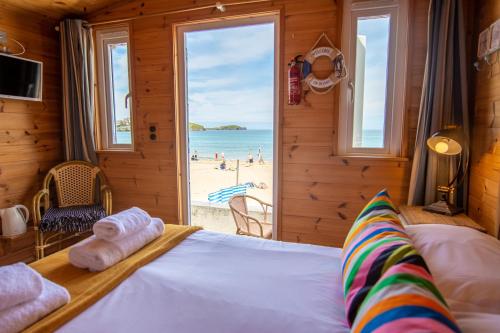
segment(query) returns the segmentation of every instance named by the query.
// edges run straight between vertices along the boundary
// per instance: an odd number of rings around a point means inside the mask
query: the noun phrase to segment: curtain
[[[437,200],[436,185],[447,185],[450,177],[450,162],[449,158],[439,157],[427,149],[426,140],[435,132],[447,125],[457,125],[463,128],[468,146],[469,140],[469,112],[467,78],[466,41],[464,23],[463,0],[431,0],[429,10],[428,37],[428,46],[417,132],[409,190],[408,205],[427,205]],[[456,198],[456,205],[465,208],[467,201],[467,180],[457,189]],[[467,146],[463,156],[468,160],[468,148]]]
[[[62,58],[63,98],[63,107],[65,154],[66,160],[83,160],[97,164],[97,157],[95,149],[94,126],[95,109],[94,104],[93,48],[92,35],[90,29],[86,27],[84,21],[77,19],[66,19],[60,23]]]

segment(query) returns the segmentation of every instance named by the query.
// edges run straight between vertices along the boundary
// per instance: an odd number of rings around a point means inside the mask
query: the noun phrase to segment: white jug
[[[26,225],[28,221],[29,217],[29,212],[28,208],[22,205],[16,205],[10,208],[0,209],[0,218],[2,222],[2,235],[9,237],[19,235],[25,233],[27,229]],[[21,211],[24,211],[24,217]]]

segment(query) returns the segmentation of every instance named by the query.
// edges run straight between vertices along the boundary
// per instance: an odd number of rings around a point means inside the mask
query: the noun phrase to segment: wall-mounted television
[[[38,101],[42,101],[42,76],[43,64],[40,62],[26,59],[15,56],[0,53],[0,98],[7,98],[27,100]]]

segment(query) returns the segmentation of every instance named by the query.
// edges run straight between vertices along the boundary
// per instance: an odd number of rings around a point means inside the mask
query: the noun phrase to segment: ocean
[[[264,160],[271,161],[273,156],[273,130],[208,130],[206,131],[189,131],[189,147],[191,156],[196,151],[200,158],[214,158],[216,151],[219,155],[223,152],[227,160],[246,160],[249,152],[254,156],[256,162],[259,148],[262,148]]]
[[[195,150],[198,154],[199,158],[214,158],[215,153],[221,154],[223,152],[227,160],[246,160],[249,152],[252,153],[256,162],[259,148],[262,148],[265,161],[271,161],[273,156],[273,130],[208,130],[206,131],[189,131],[189,141],[190,155],[194,154]],[[383,132],[376,130],[365,130],[363,132],[362,145],[368,147],[383,147]],[[130,143],[131,139],[130,132],[117,132],[118,143]]]

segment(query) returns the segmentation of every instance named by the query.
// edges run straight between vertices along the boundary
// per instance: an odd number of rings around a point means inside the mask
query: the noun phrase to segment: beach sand
[[[236,230],[234,219],[229,209],[228,204],[209,204],[208,198],[208,194],[237,184],[236,175],[236,161],[226,161],[228,170],[220,170],[219,166],[221,161],[208,160],[190,161],[191,211],[191,224],[201,226],[207,230],[232,234],[235,234]],[[268,164],[260,165],[256,163],[249,165],[245,162],[240,162],[239,184],[250,182],[257,184],[262,183],[266,184],[267,188],[263,189],[255,188],[247,188],[247,194],[254,196],[265,202],[272,204],[272,191],[273,169],[272,164]],[[263,212],[259,204],[252,200],[249,204],[250,215],[255,217],[262,222],[264,215],[255,213],[256,211]],[[267,221],[272,221],[272,215],[268,215]]]
[[[221,162],[212,160],[200,160],[198,161],[190,161],[190,181],[191,187],[190,192],[192,202],[208,203],[208,194],[237,184],[236,161],[226,161],[227,170],[220,170],[219,166]],[[263,183],[267,185],[267,189],[251,188],[247,189],[247,194],[254,196],[268,203],[272,203],[273,169],[272,164],[268,163],[261,165],[257,163],[250,165],[245,162],[240,161],[239,184],[243,184],[248,182],[252,182],[256,184]]]

